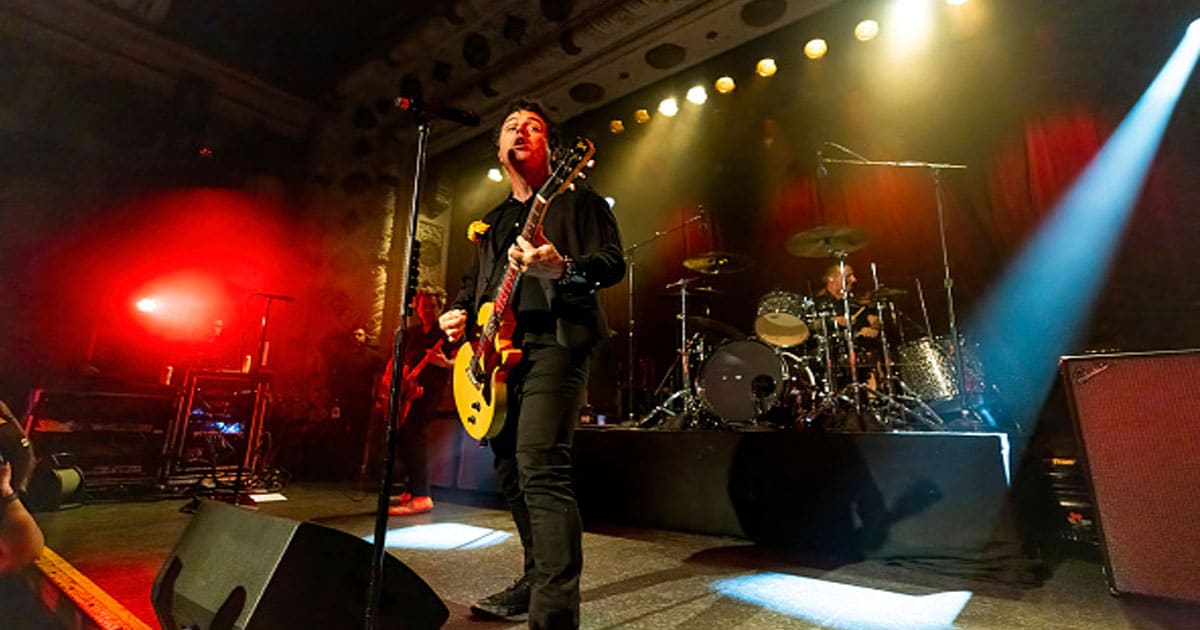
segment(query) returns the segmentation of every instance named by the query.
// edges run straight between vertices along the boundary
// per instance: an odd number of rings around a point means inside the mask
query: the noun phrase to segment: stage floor
[[[1131,597],[1115,598],[1108,594],[1099,561],[1079,557],[1065,558],[1049,569],[1049,577],[1038,587],[969,580],[873,561],[847,563],[798,557],[738,539],[635,528],[593,526],[584,534],[585,566],[582,583],[583,628],[937,628],[1167,628],[1200,627],[1200,607]],[[157,571],[192,516],[180,512],[184,500],[98,504],[38,515],[49,546],[147,623],[156,625],[148,594]],[[470,530],[473,544],[447,538],[449,548],[390,548],[391,552],[421,576],[442,598],[451,612],[446,628],[521,628],[521,624],[471,619],[468,606],[473,599],[507,586],[521,567],[521,549],[506,511],[441,500],[430,514],[389,520],[391,535],[430,531],[415,526],[463,525],[501,532],[484,539],[501,540],[492,546],[479,546],[479,530]],[[286,502],[263,504],[260,513],[321,523],[362,537],[372,533],[374,498],[365,488],[333,484],[293,484],[285,489]]]

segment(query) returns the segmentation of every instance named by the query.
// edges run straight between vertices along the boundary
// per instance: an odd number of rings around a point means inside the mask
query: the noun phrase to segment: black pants
[[[509,406],[505,424],[500,435],[492,441],[496,470],[503,494],[508,502],[524,548],[524,569],[532,584],[530,628],[576,628],[579,624],[580,575],[582,568],[582,526],[573,485],[571,444],[587,380],[589,350],[573,350],[555,346],[525,347],[525,356],[509,379]]]
[[[414,401],[404,425],[400,429],[398,458],[394,478],[401,481],[407,475],[406,489],[414,496],[430,496],[428,452],[428,431],[442,397],[441,387],[435,391],[426,391],[424,395]]]

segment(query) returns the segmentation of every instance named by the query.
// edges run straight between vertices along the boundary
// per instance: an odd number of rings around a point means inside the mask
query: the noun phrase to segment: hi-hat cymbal
[[[745,334],[740,331],[732,325],[711,318],[700,316],[687,316],[686,323],[689,329],[696,330],[725,339],[739,340],[745,338]]]
[[[700,286],[687,289],[687,293],[688,297],[692,297],[703,298],[721,296],[726,294],[722,291],[706,286]],[[680,297],[681,291],[677,289],[671,291],[667,291],[662,294],[663,297],[676,298]]]
[[[839,253],[847,253],[855,251],[865,246],[869,240],[865,230],[848,226],[820,226],[793,235],[789,239],[786,246],[788,253],[794,256],[809,258],[823,258],[832,257]]]
[[[689,270],[708,275],[714,275],[734,273],[746,269],[749,265],[749,258],[740,254],[714,251],[701,254],[687,259],[683,261],[683,266]]]

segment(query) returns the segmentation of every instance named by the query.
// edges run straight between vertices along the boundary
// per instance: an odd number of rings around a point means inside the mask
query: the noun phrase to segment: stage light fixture
[[[889,19],[889,37],[894,47],[902,51],[912,49],[925,42],[932,27],[933,17],[933,4],[928,0],[896,0],[892,7]]]
[[[679,110],[678,101],[673,97],[669,97],[662,100],[658,107],[658,112],[663,115],[669,117],[675,116]]]
[[[854,32],[856,39],[864,42],[872,40],[879,35],[880,27],[878,21],[868,19],[860,22],[856,25]]]
[[[645,109],[637,109],[634,115],[635,121],[639,124],[643,124],[647,122],[651,119],[651,114]]]
[[[804,54],[810,59],[818,59],[824,56],[828,49],[828,44],[824,39],[816,38],[806,43],[804,50]]]
[[[490,181],[499,183],[499,182],[503,181],[503,176],[499,168],[490,168],[487,173],[487,177]]]
[[[756,74],[762,77],[770,77],[776,74],[777,70],[777,66],[775,60],[772,58],[764,58],[759,60],[756,66]]]
[[[736,89],[736,84],[732,77],[726,76],[722,76],[715,81],[714,86],[718,93],[722,94],[726,94],[730,93]]]
[[[619,119],[614,119],[610,121],[609,129],[611,133],[615,134],[619,134],[625,132],[625,127],[623,121]]]
[[[704,86],[698,85],[689,89],[686,95],[686,100],[697,105],[702,105],[707,101],[708,97],[707,91]]]
[[[151,297],[146,297],[138,300],[135,304],[138,311],[145,313],[152,313],[158,310],[159,306],[158,300]]]

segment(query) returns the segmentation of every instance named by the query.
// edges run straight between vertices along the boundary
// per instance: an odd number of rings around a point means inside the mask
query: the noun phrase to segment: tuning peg
[[[576,187],[574,183],[573,182],[568,185],[569,190],[574,191],[576,190]]]
[[[589,159],[586,165],[589,168],[593,168],[595,165],[595,160],[593,159]]]
[[[578,174],[578,178],[582,179],[586,179],[588,174],[584,171],[580,171]]]

